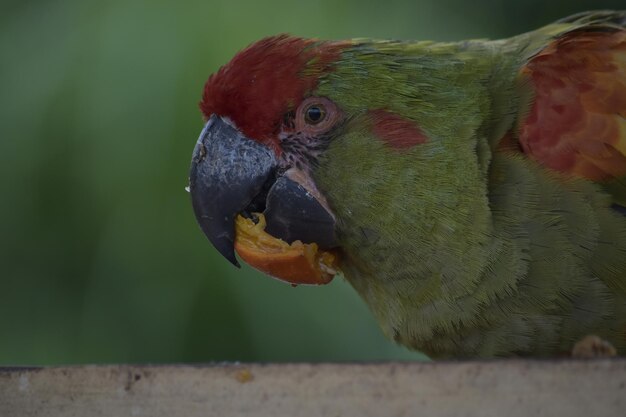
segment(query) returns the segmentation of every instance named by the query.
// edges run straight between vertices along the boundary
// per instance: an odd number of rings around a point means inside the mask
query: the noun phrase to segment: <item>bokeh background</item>
[[[362,301],[341,278],[324,287],[290,287],[245,267],[239,271],[217,255],[196,225],[185,188],[191,151],[203,124],[197,105],[205,79],[239,50],[260,37],[285,32],[307,37],[334,38],[365,37],[448,40],[505,37],[532,29],[569,14],[588,9],[625,7],[624,1],[578,0],[523,1],[455,0],[383,1],[346,0],[202,1],[117,0],[95,2],[83,0],[1,1],[0,6],[0,365],[137,362],[413,360],[423,357],[386,341]]]

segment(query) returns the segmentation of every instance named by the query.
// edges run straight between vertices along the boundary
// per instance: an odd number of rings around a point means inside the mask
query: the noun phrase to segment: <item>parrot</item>
[[[286,34],[267,37],[244,48],[206,80],[199,104],[205,123],[192,153],[188,190],[199,227],[221,255],[237,266],[237,218],[263,224],[267,234],[289,246],[297,242],[337,255],[336,273],[348,282],[368,306],[384,334],[394,342],[437,358],[553,357],[563,355],[589,334],[620,351],[626,348],[626,11],[589,11],[567,17],[533,31],[505,39],[450,42],[359,39],[337,41],[302,38]],[[285,281],[295,284],[308,282],[296,272]],[[264,266],[276,262],[270,253],[256,260]]]

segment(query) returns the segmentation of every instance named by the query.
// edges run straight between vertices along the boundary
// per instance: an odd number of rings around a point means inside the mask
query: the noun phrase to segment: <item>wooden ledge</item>
[[[241,364],[138,366],[131,365],[109,366],[80,366],[37,368],[0,368],[0,416],[81,416],[147,416],[151,417],[204,416],[411,416],[562,416],[626,416],[626,359],[621,359],[582,361],[566,360],[554,361],[516,360],[473,362],[328,364]]]

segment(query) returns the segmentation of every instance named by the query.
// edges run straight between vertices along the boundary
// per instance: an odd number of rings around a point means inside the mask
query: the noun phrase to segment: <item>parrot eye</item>
[[[341,112],[334,102],[324,97],[308,97],[299,105],[295,112],[295,129],[304,133],[312,135],[322,134],[328,131],[343,117]]]
[[[311,104],[305,111],[305,121],[309,124],[314,125],[320,123],[324,119],[326,115],[326,111],[324,106],[320,104]]]

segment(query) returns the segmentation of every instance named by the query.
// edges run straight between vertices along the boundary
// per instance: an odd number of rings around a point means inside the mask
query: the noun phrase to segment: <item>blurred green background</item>
[[[362,301],[341,278],[324,287],[290,287],[245,267],[239,271],[217,255],[196,225],[185,188],[191,151],[203,124],[197,105],[205,79],[238,50],[264,36],[285,32],[307,37],[336,38],[366,37],[449,40],[511,36],[584,9],[624,7],[624,1],[564,0],[539,1],[439,0],[367,2],[330,0],[242,2],[126,0],[93,2],[84,0],[2,1],[0,12],[0,365],[121,362],[310,361],[413,359],[423,358],[385,340]]]

